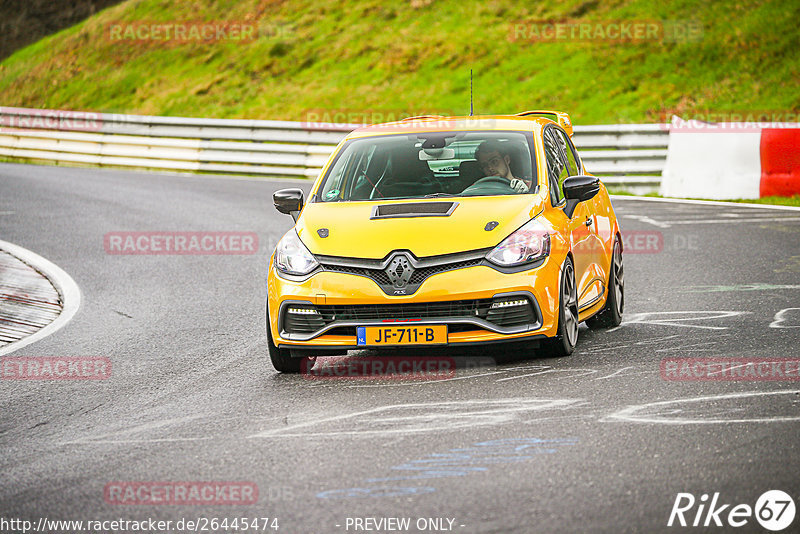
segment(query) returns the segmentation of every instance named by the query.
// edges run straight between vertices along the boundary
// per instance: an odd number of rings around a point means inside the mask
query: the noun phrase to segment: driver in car
[[[475,157],[482,171],[488,176],[499,176],[508,180],[510,187],[519,193],[527,193],[530,189],[529,185],[522,179],[515,177],[510,169],[511,157],[501,142],[489,139],[480,144],[475,153]]]

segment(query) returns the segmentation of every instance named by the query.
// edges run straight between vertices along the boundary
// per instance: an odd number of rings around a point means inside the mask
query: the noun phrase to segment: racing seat
[[[523,145],[510,142],[506,144],[506,149],[510,156],[511,161],[510,166],[513,175],[528,181],[532,181],[533,174],[531,160],[527,148]]]
[[[350,196],[351,200],[368,200],[375,186],[383,177],[388,169],[389,151],[379,147],[372,158],[361,180],[357,180]]]

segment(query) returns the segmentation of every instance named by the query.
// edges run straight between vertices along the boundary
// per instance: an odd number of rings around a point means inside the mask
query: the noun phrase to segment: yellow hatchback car
[[[301,189],[284,189],[273,194],[276,209],[293,217],[297,224],[281,239],[269,261],[266,329],[270,358],[279,372],[298,372],[316,356],[342,355],[349,350],[486,344],[517,341],[552,355],[570,355],[577,343],[579,322],[585,321],[592,329],[620,325],[624,302],[621,230],[604,184],[586,172],[571,139],[572,124],[565,112],[531,111],[516,115],[452,117],[426,116],[354,130],[338,145],[313,186],[307,202]]]

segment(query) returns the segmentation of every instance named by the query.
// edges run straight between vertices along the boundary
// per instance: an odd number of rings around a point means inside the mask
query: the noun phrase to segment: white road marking
[[[565,369],[550,369],[538,372],[509,377],[496,380],[496,382],[501,382],[545,374],[554,373],[559,373],[582,372],[582,374],[577,374],[569,376],[568,378],[575,378],[597,373],[598,371],[593,369],[579,368],[569,368]],[[564,378],[563,376],[558,378]]]
[[[546,370],[539,371],[532,373],[528,373],[511,377],[509,377],[497,380],[496,382],[500,382],[504,381],[511,380],[544,374],[559,371],[556,369],[550,369]]]
[[[601,422],[614,422],[619,421],[639,423],[652,423],[678,425],[689,424],[751,423],[763,423],[800,421],[800,415],[767,417],[762,417],[727,419],[702,419],[686,417],[670,418],[663,418],[664,416],[681,413],[681,409],[677,408],[653,414],[638,415],[637,413],[651,408],[666,406],[732,399],[781,395],[800,394],[800,390],[782,390],[780,391],[769,391],[737,393],[698,397],[656,402],[639,405],[628,406],[601,420]],[[731,411],[740,412],[738,408]]]
[[[666,340],[672,339],[681,336],[678,334],[673,334],[673,335],[655,338],[647,340],[638,341],[634,344],[639,345],[652,344],[657,343],[659,344]]]
[[[547,365],[535,364],[533,365],[522,366],[514,367],[507,367],[503,369],[507,371],[518,370],[529,371],[534,369],[539,370],[550,369],[554,367]]]
[[[722,207],[727,209],[742,208],[765,209],[789,211],[800,211],[800,207],[749,203],[738,203],[719,201],[685,199],[650,197],[627,195],[609,195],[613,200],[632,200],[650,202],[670,203],[675,204],[698,205]]]
[[[793,222],[800,221],[800,217],[752,217],[745,219],[741,218],[737,219],[689,219],[683,220],[662,222],[663,228],[667,228],[673,225],[713,224],[743,223],[766,222],[780,222],[789,221]]]
[[[781,329],[788,328],[800,328],[800,313],[796,319],[796,324],[790,325],[786,325],[782,324],[788,319],[785,316],[787,312],[794,310],[800,312],[800,308],[786,308],[777,312],[769,326],[771,328],[777,328]]]
[[[732,317],[746,314],[751,312],[729,311],[666,311],[664,312],[648,312],[629,315],[623,322],[620,327],[633,324],[647,324],[667,326],[674,326],[686,328],[693,328],[715,330],[725,330],[729,327],[712,326],[693,324],[687,324],[683,321],[701,321]],[[694,316],[684,317],[674,317],[683,314],[694,314]],[[667,317],[660,319],[656,318],[662,315]],[[717,314],[715,315],[697,315],[699,314]]]
[[[61,445],[76,444],[86,445],[89,444],[137,444],[169,442],[185,442],[219,439],[215,437],[209,436],[208,437],[166,438],[139,439],[121,440],[82,440],[61,442]]]
[[[746,284],[726,286],[716,286],[712,285],[698,286],[690,286],[682,292],[694,293],[721,292],[752,291],[763,291],[789,289],[800,289],[800,285],[795,285],[791,284],[787,285],[780,285],[761,283],[756,283],[752,284]]]
[[[525,421],[525,415],[552,409],[565,409],[579,404],[582,399],[545,399],[511,398],[507,399],[388,405],[351,413],[318,419],[285,427],[266,430],[247,437],[252,438],[355,436],[392,436],[400,434],[447,431]],[[346,421],[344,425],[335,426]]]
[[[407,381],[399,383],[377,384],[354,384],[343,385],[347,388],[371,388],[394,387],[401,387],[422,385],[469,379],[500,374],[504,374],[506,370],[473,375],[442,379],[432,379],[428,380],[410,379]],[[319,384],[310,386],[310,388],[331,386],[331,384]],[[341,380],[348,380],[346,379],[339,379],[335,387],[342,387]],[[387,376],[382,377],[373,377],[377,380],[390,378]]]
[[[595,380],[598,380],[605,379],[620,375],[620,374],[629,369],[633,369],[636,367],[634,366],[628,366],[630,367],[625,367],[614,372],[614,373],[601,377],[595,378]]]
[[[655,352],[668,352],[676,350],[686,351],[691,352],[691,350],[686,350],[692,347],[698,347],[711,345],[715,345],[718,341],[714,340],[710,341],[692,344],[687,345],[683,345],[676,347],[671,347],[659,349],[656,349]],[[699,349],[703,351],[710,349]]]
[[[197,439],[199,438],[177,438],[155,439],[131,440],[105,439],[133,434],[140,432],[146,432],[177,424],[183,423],[195,420],[205,415],[193,415],[189,416],[152,421],[129,427],[120,430],[107,433],[64,442],[62,444],[102,443],[104,442],[113,443],[149,441],[157,441],[172,440],[179,441]]]
[[[81,301],[81,294],[77,285],[71,277],[58,266],[46,259],[26,249],[15,244],[0,240],[0,248],[23,261],[44,275],[53,285],[61,296],[63,307],[61,312],[56,319],[46,326],[30,335],[6,345],[0,348],[0,356],[11,353],[48,336],[56,332],[68,323],[78,311]]]
[[[637,215],[623,215],[623,217],[636,220],[645,223],[661,228],[668,228],[670,227],[668,223],[664,223],[653,219],[647,216]]]
[[[582,351],[583,354],[591,354],[603,352],[616,350],[630,347],[632,344],[618,344],[620,345],[609,346],[591,347]]]

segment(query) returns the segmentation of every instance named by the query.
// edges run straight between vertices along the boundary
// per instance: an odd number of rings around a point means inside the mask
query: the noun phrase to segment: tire
[[[293,358],[289,349],[283,349],[279,348],[274,344],[271,332],[269,313],[267,308],[266,321],[266,328],[268,351],[273,366],[279,373],[295,374],[300,372],[302,364],[306,358]]]
[[[608,292],[608,296],[605,306],[594,316],[586,321],[587,325],[592,329],[602,329],[615,327],[621,324],[624,307],[624,271],[622,254],[622,250],[618,238],[614,244],[612,255],[611,267],[609,275]]]
[[[545,355],[556,357],[568,356],[573,353],[578,337],[578,314],[577,293],[573,260],[568,256],[563,266],[560,287],[558,326],[556,336],[542,342],[542,348]]]

